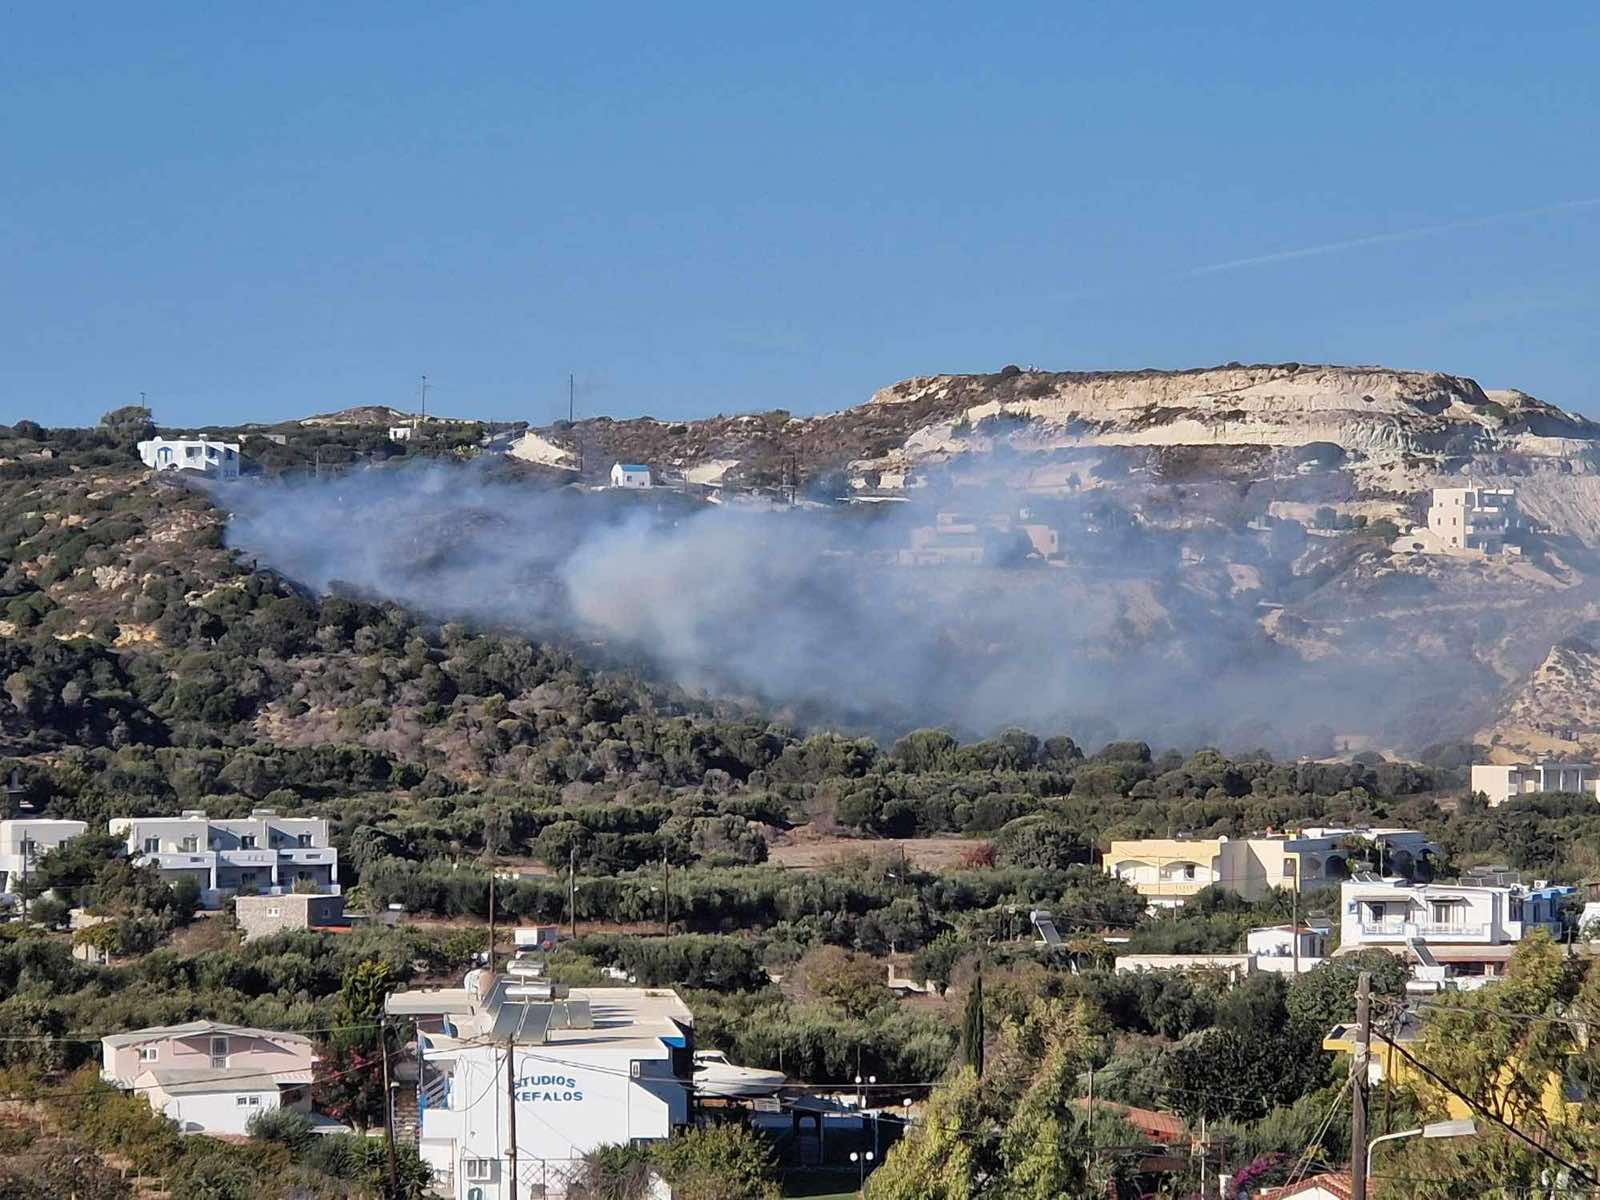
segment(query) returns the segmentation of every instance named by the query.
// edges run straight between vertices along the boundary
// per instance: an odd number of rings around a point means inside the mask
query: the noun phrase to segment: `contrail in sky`
[[[1192,268],[1179,274],[1178,278],[1188,278],[1285,261],[1325,255],[1358,248],[1404,241],[1519,219],[1600,206],[1600,197],[1570,201],[1433,225],[1377,234],[1311,246],[1234,259]]]

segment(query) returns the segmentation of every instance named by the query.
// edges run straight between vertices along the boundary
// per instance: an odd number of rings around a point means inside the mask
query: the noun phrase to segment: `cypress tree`
[[[960,1033],[961,1049],[964,1061],[973,1068],[980,1079],[984,1072],[984,1009],[981,967],[976,975],[964,1009]]]

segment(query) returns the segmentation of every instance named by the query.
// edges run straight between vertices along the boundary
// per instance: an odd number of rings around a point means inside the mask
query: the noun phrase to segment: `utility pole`
[[[390,1197],[399,1198],[399,1191],[394,1130],[394,1102],[390,1079],[388,1024],[386,1019],[380,1023],[380,1034],[385,1105],[385,1127],[389,1189]]]
[[[495,845],[495,811],[492,806],[488,811],[487,844],[489,872],[490,876],[488,890],[489,926],[488,939],[487,966],[491,976],[494,970],[496,947],[496,876],[494,867]]]
[[[424,373],[421,377],[420,388],[420,417],[422,422],[425,423],[427,418],[427,408],[426,410],[428,387],[427,377]]]
[[[1092,1176],[1095,1157],[1095,1151],[1093,1138],[1095,1107],[1094,1091],[1095,1069],[1091,1059],[1088,1074],[1088,1086],[1086,1140],[1086,1175]]]
[[[1356,996],[1357,1044],[1353,1067],[1355,1074],[1352,1085],[1351,1152],[1352,1200],[1367,1200],[1366,1160],[1367,1156],[1367,1136],[1366,1090],[1368,1079],[1371,1031],[1370,994],[1371,974],[1363,971],[1359,976]]]
[[[669,881],[669,866],[667,858],[664,854],[662,864],[662,908],[663,936],[670,936]]]
[[[1292,937],[1294,978],[1298,980],[1300,973],[1300,921],[1298,909],[1298,902],[1300,891],[1300,866],[1296,860],[1292,898]]]
[[[508,1037],[506,1057],[508,1112],[508,1192],[509,1200],[517,1200],[517,1131],[515,1065],[515,1044],[514,1037]]]
[[[575,847],[569,847],[569,921],[570,935],[574,940],[577,936],[576,905]]]
[[[575,417],[575,375],[569,372],[569,414],[568,418],[569,426],[574,423]]]

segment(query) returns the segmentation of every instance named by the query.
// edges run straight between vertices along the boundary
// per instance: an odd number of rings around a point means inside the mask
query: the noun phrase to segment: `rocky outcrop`
[[[1031,454],[1088,447],[1339,447],[1357,470],[1413,460],[1520,458],[1587,462],[1586,453],[1600,443],[1600,426],[1515,391],[1487,393],[1473,380],[1449,375],[1378,368],[1288,365],[1234,366],[1183,372],[1057,373],[1012,370],[991,376],[933,376],[908,380],[876,393],[868,407],[938,409],[941,418],[908,431],[903,444],[885,454],[851,464],[856,477],[911,475],[933,463],[1002,449]]]

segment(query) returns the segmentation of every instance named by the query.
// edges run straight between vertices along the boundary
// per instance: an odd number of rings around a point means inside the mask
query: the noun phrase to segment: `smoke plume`
[[[355,472],[330,481],[238,484],[216,494],[230,510],[229,545],[312,589],[340,588],[396,601],[437,620],[462,620],[600,648],[608,660],[629,659],[703,694],[753,699],[799,724],[837,724],[883,735],[931,724],[978,736],[1012,724],[1091,742],[1127,735],[1166,744],[1323,751],[1335,733],[1368,732],[1387,746],[1448,733],[1411,719],[1439,698],[1471,683],[1383,646],[1381,630],[1357,646],[1360,660],[1307,660],[1264,635],[1254,594],[1236,598],[1202,586],[1166,546],[1126,532],[1108,557],[1103,537],[1082,548],[1063,530],[1066,568],[1007,553],[1005,565],[913,567],[895,562],[915,527],[932,524],[937,504],[877,506],[890,511],[787,509],[755,511],[704,505],[673,493],[624,494],[538,487],[467,466],[430,465]],[[985,495],[983,510],[1018,509],[1021,498]]]

